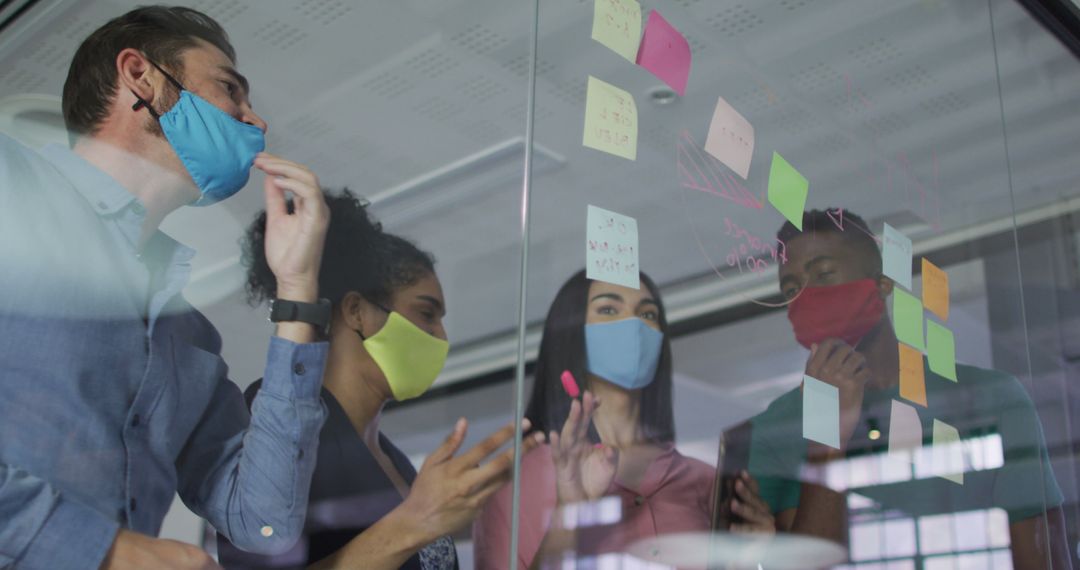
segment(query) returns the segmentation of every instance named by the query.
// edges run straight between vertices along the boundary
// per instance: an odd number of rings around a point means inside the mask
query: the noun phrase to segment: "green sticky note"
[[[636,160],[636,152],[638,133],[638,118],[636,104],[631,94],[615,86],[589,75],[587,86],[583,145],[592,148],[631,160]]]
[[[919,299],[897,288],[893,288],[893,314],[895,333],[899,340],[921,351],[924,351],[923,324],[924,319],[922,303]]]
[[[635,62],[641,38],[642,17],[640,4],[635,0],[595,0],[593,24],[591,38],[608,47],[631,62]]]
[[[803,437],[839,449],[840,445],[840,434],[839,399],[838,388],[809,376],[804,375],[803,394]]]
[[[957,383],[955,359],[955,342],[953,333],[949,329],[927,319],[926,328],[926,339],[929,367],[933,372]]]
[[[801,231],[804,210],[808,194],[808,180],[804,177],[780,155],[774,151],[770,170],[767,193],[769,202],[788,220]]]
[[[964,473],[965,469],[962,442],[957,428],[935,418],[933,426],[932,467],[934,475],[947,479],[960,485],[964,485]]]

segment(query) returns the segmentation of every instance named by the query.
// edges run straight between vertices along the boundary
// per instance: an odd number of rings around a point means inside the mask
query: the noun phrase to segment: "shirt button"
[[[298,459],[302,459],[304,455],[304,450],[302,449],[301,448],[298,452]]]
[[[138,427],[140,423],[140,415],[136,413],[133,417],[131,421],[131,426],[134,427]]]
[[[641,506],[644,502],[645,498],[643,496],[639,495],[634,498],[634,502],[636,506]]]
[[[98,208],[102,210],[106,210],[108,206],[104,201],[98,201],[96,205]]]
[[[293,368],[293,372],[297,375],[303,375],[306,371],[305,367],[303,363],[296,363]]]
[[[140,203],[136,202],[133,206],[133,211],[138,215],[143,215],[147,212],[146,211],[145,207]]]
[[[129,502],[130,511],[134,512],[136,509],[137,504],[136,499],[132,497]]]

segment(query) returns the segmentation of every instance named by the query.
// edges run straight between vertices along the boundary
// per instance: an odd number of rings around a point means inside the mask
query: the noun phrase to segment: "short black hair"
[[[109,106],[116,94],[117,80],[116,59],[120,52],[128,48],[140,50],[151,60],[167,69],[181,82],[183,75],[181,55],[185,50],[198,46],[197,40],[203,40],[220,49],[232,62],[236,62],[236,54],[223,28],[214,20],[202,12],[187,7],[143,6],[130,11],[104,24],[84,40],[73,57],[63,89],[62,108],[66,127],[72,136],[94,134],[107,115]]]
[[[834,233],[841,236],[863,254],[861,261],[865,263],[867,271],[873,275],[880,275],[882,268],[882,257],[872,230],[862,217],[845,209],[829,208],[823,210],[811,210],[803,213],[803,229],[799,230],[789,221],[784,223],[777,234],[777,239],[786,244],[803,234],[824,233]],[[843,230],[838,224],[842,220]]]
[[[580,383],[587,377],[587,362],[585,334],[589,288],[593,280],[586,278],[586,270],[581,270],[570,278],[559,290],[548,312],[535,368],[532,392],[525,414],[530,421],[533,430],[546,434],[561,429],[569,413],[571,400],[562,387],[560,374],[568,369]],[[656,301],[660,327],[664,335],[659,363],[653,381],[642,391],[640,421],[646,437],[652,442],[669,443],[675,440],[672,391],[672,357],[666,313],[656,284],[645,274],[641,272],[640,277]],[[599,439],[594,429],[590,428],[589,438],[597,443]]]
[[[434,257],[402,237],[383,231],[382,226],[369,215],[367,202],[345,189],[339,193],[324,192],[330,215],[319,277],[319,296],[327,299],[336,307],[349,292],[355,291],[371,302],[388,305],[395,290],[411,285],[423,276],[434,273]],[[265,254],[266,214],[263,210],[248,227],[242,242],[243,262],[247,269],[246,291],[249,303],[253,305],[276,298],[277,281],[267,262]],[[293,207],[291,200],[288,204],[290,213]]]

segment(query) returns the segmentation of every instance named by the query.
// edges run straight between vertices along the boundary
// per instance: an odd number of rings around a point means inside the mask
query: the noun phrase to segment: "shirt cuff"
[[[61,497],[49,517],[39,531],[16,566],[27,570],[38,569],[60,570],[73,569],[99,568],[113,544],[119,529],[119,523],[108,519],[97,511],[75,501],[67,500]]]
[[[318,400],[321,394],[322,380],[328,349],[328,342],[320,342],[299,344],[273,335],[270,342],[265,373],[261,390],[291,400]]]

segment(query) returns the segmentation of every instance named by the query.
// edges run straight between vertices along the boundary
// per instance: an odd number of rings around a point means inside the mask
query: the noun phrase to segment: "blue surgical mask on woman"
[[[255,156],[265,148],[265,135],[260,128],[237,120],[211,103],[186,89],[174,78],[155,63],[151,62],[180,92],[179,98],[169,111],[160,115],[144,100],[135,95],[138,100],[132,110],[145,107],[158,122],[165,136],[201,192],[201,196],[192,205],[207,206],[231,197],[247,183]]]
[[[587,361],[587,370],[592,374],[626,389],[633,390],[644,388],[654,380],[662,348],[663,334],[656,330],[643,320],[637,317],[611,322],[586,324],[585,328]]]

